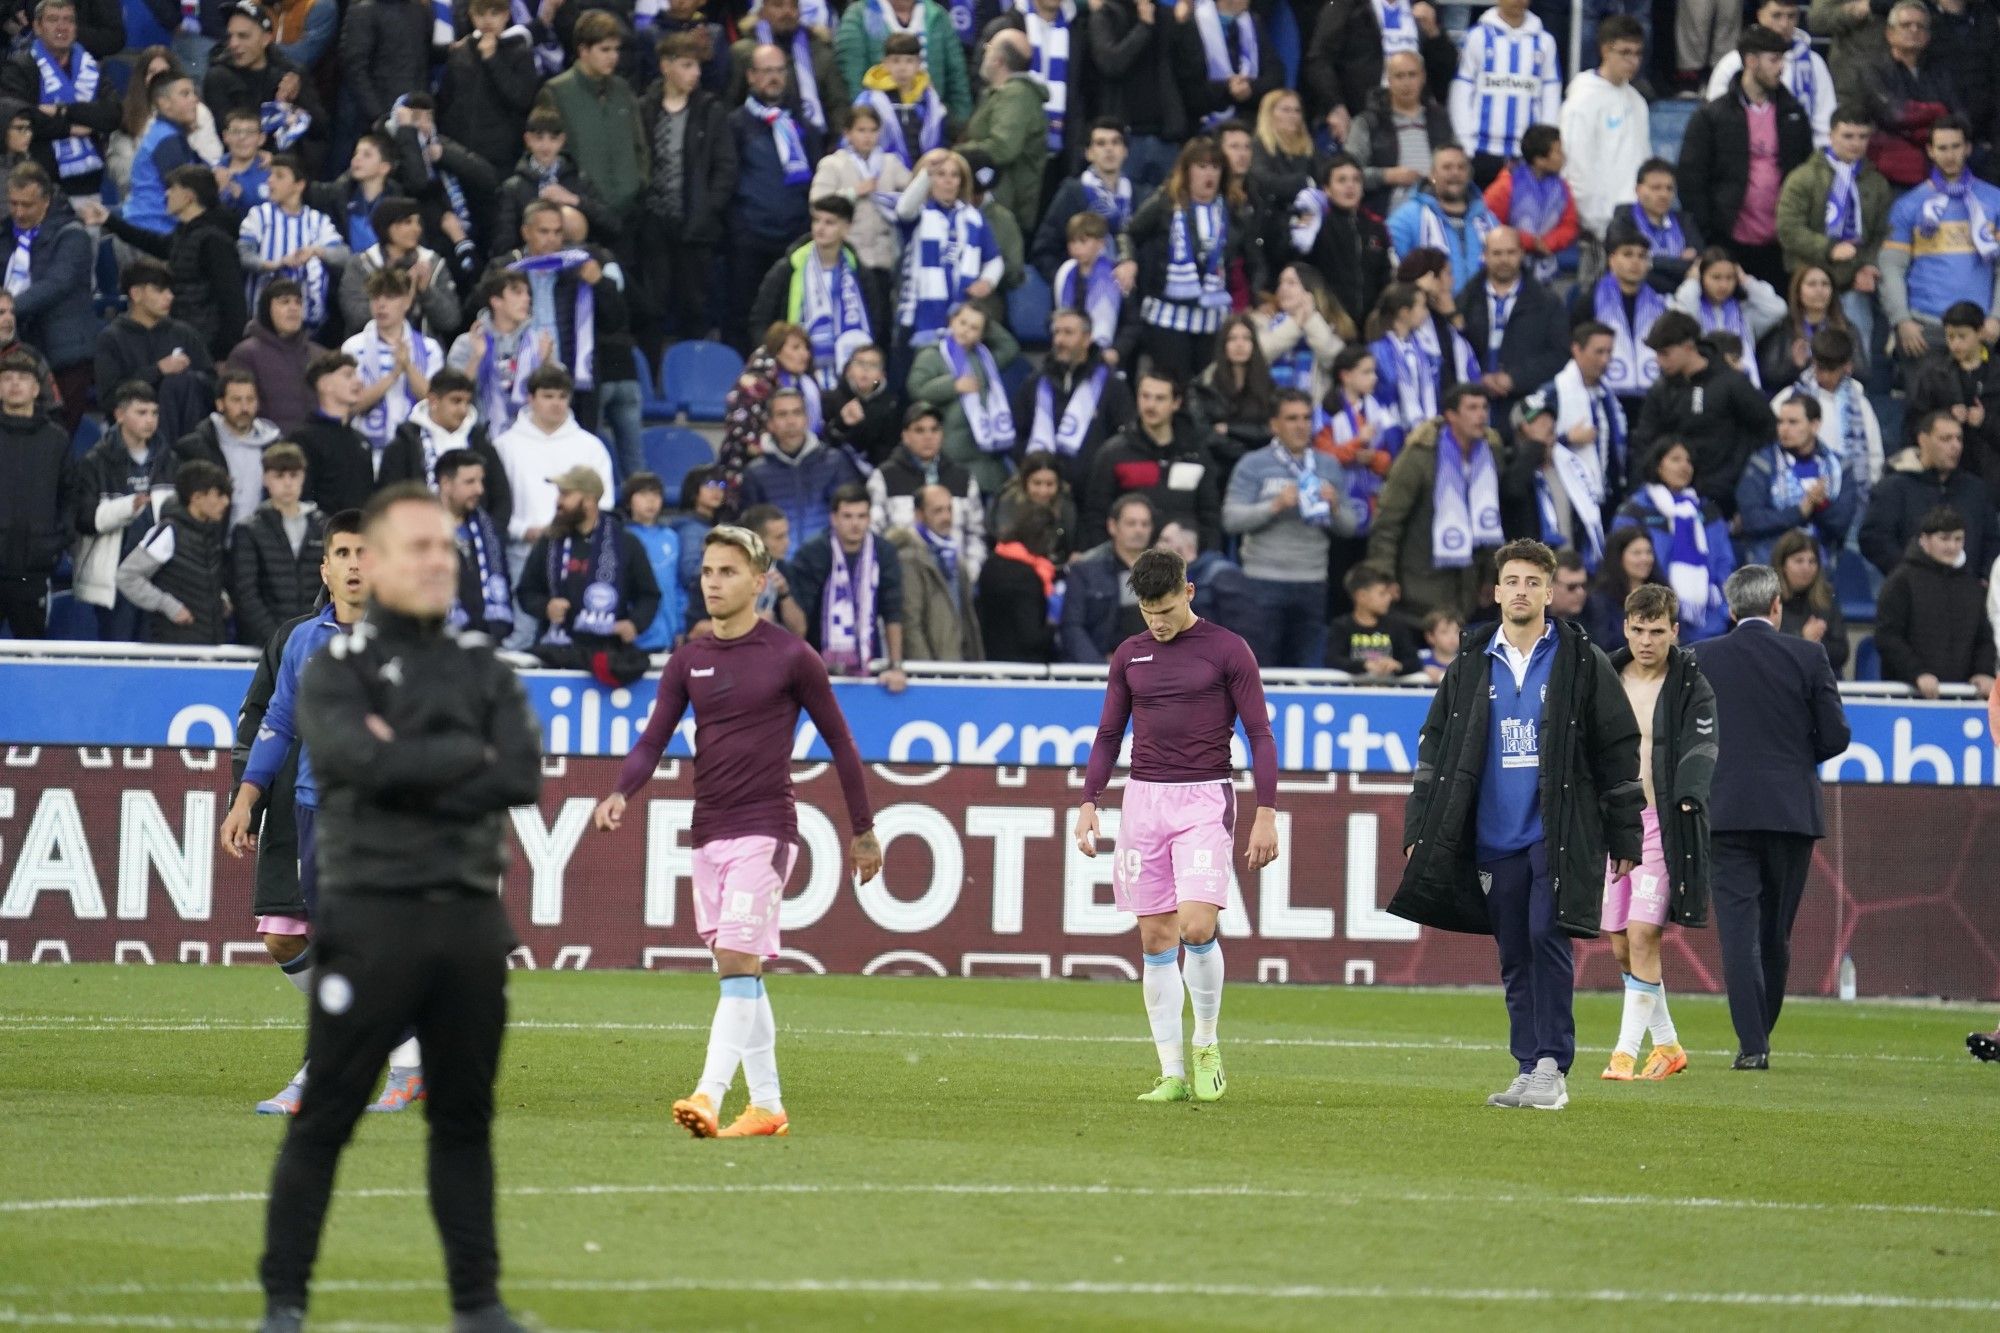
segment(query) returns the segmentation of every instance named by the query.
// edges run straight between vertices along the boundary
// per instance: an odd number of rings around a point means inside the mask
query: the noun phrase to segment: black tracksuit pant
[[[493,1090],[506,1020],[506,957],[516,942],[498,898],[446,887],[431,892],[333,895],[321,900],[315,917],[316,977],[310,1008],[307,1056],[310,1072],[299,1113],[289,1127],[272,1179],[261,1279],[271,1306],[303,1308],[339,1159],[390,1052],[413,1025],[423,1046],[428,1094],[430,1203],[446,1256],[454,1310],[477,1310],[497,1303],[498,1268],[490,1131],[494,1111]]]

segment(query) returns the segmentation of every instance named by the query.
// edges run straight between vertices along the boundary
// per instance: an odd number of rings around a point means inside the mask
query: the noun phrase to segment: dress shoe
[[[1732,1070],[1752,1070],[1763,1071],[1769,1069],[1769,1058],[1768,1053],[1759,1053],[1755,1054],[1740,1054],[1736,1057],[1731,1066]]]

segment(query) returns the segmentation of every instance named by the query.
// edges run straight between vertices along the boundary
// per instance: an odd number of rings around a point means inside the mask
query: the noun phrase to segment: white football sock
[[[421,1049],[417,1038],[411,1037],[393,1049],[388,1060],[391,1071],[405,1071],[418,1069],[421,1065]]]
[[[1642,981],[1626,972],[1623,977],[1625,986],[1623,1013],[1616,1051],[1637,1058],[1641,1041],[1659,997],[1659,984]]]
[[[721,994],[713,1020],[706,1058],[697,1092],[707,1096],[718,1111],[741,1063],[743,1050],[749,1044],[757,1018],[757,977],[731,976],[721,979]]]
[[[1163,1076],[1185,1077],[1186,1070],[1182,1039],[1183,982],[1180,972],[1175,966],[1179,951],[1177,947],[1160,953],[1145,955],[1142,976],[1143,997]]]
[[[1197,1048],[1214,1044],[1222,999],[1224,967],[1219,937],[1213,937],[1204,945],[1184,945],[1183,973],[1194,1016],[1192,1045]]]
[[[295,957],[279,965],[287,980],[303,995],[311,998],[315,969],[314,949],[309,942],[305,949]]]
[[[1650,1021],[1650,1033],[1655,1047],[1678,1044],[1677,1030],[1670,1016],[1662,978],[1655,995],[1655,1003]]]
[[[771,1007],[763,980],[759,978],[754,1025],[741,1054],[742,1063],[751,1105],[773,1112],[782,1112],[779,1078],[775,1056],[775,1026]]]

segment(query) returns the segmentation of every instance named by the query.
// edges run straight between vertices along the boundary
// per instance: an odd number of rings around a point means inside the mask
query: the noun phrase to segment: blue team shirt
[[[1476,811],[1476,855],[1482,864],[1516,853],[1544,839],[1539,797],[1541,760],[1539,738],[1558,637],[1552,621],[1530,653],[1525,671],[1518,682],[1509,661],[1505,633],[1496,633],[1486,652],[1490,655],[1488,744]]]
[[[311,621],[299,626],[286,642],[273,694],[247,761],[243,779],[268,793],[289,749],[297,738],[296,703],[300,678],[307,663],[330,640],[345,631],[336,620],[334,607],[330,603]],[[294,801],[298,806],[316,809],[317,795],[307,752],[300,743]]]
[[[1941,196],[1928,180],[1898,198],[1890,210],[1885,248],[1906,250],[1911,256],[1907,279],[1909,309],[1938,319],[1955,302],[1968,299],[1984,307],[1991,294],[1995,275],[1993,264],[1979,256],[1973,243],[1970,210],[1962,199],[1943,198],[1941,210],[1932,207],[1932,218],[1925,218],[1925,209]],[[1988,227],[2000,224],[2000,189],[1967,173],[1971,189],[1985,213]]]

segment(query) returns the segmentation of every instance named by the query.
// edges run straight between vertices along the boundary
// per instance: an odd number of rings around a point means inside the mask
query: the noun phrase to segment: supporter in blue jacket
[[[741,489],[742,508],[768,503],[783,511],[788,520],[794,546],[800,548],[830,527],[830,498],[840,486],[861,483],[862,476],[848,453],[825,445],[808,427],[806,401],[797,389],[779,389],[769,400],[768,432],[762,439],[761,453],[746,468]]]
[[[660,607],[653,621],[642,629],[635,646],[650,653],[673,648],[683,626],[687,608],[687,592],[679,573],[684,556],[680,526],[664,519],[664,485],[658,474],[641,471],[628,476],[623,487],[624,506],[628,519],[627,530],[647,553],[660,593]]]
[[[1069,565],[1058,633],[1057,659],[1071,663],[1105,663],[1121,642],[1146,628],[1135,597],[1127,583],[1131,565],[1154,541],[1155,511],[1145,496],[1131,492],[1114,502],[1105,526],[1110,538]]]

